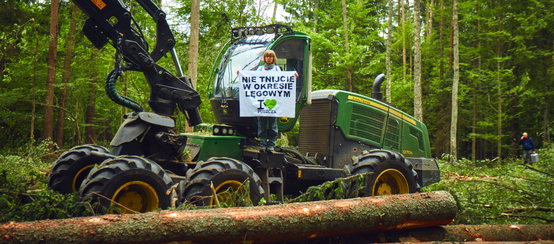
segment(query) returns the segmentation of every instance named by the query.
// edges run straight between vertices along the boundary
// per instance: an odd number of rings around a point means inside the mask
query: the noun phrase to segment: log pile
[[[424,193],[325,201],[297,203],[278,205],[242,208],[213,209],[181,211],[161,211],[142,214],[112,215],[56,220],[47,220],[19,223],[11,222],[0,225],[0,243],[35,243],[39,242],[54,243],[157,243],[183,241],[202,243],[252,242],[256,243],[294,241],[306,240],[316,238],[395,230],[443,225],[451,223],[456,213],[456,202],[448,192],[430,192]]]

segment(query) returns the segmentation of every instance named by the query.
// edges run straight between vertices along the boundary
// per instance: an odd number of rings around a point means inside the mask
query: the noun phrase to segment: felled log
[[[384,232],[377,234],[359,234],[328,238],[315,238],[305,243],[308,244],[352,243],[385,243],[408,242],[416,242],[420,243],[425,242],[446,242],[450,243],[467,242],[517,242],[554,241],[554,225],[449,225],[447,226],[438,226],[406,230],[401,230]]]
[[[187,211],[165,211],[125,215],[109,215],[57,220],[47,220],[19,223],[10,222],[0,225],[0,243],[12,243],[16,242],[33,243],[41,242],[54,243],[154,243],[177,241],[188,241],[200,243],[251,242],[276,242],[304,240],[317,237],[326,237],[358,233],[443,225],[451,223],[456,213],[456,202],[448,192],[430,192],[426,193],[411,194],[299,203],[243,208],[210,209]]]

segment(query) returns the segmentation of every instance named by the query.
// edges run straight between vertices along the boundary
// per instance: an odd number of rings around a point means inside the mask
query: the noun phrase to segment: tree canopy
[[[421,36],[421,77],[423,120],[428,128],[434,157],[450,154],[452,102],[452,84],[454,79],[453,48],[452,1],[436,0],[421,1],[418,11],[414,11],[414,2],[393,1],[391,13],[392,29],[388,30],[389,9],[388,0],[345,0],[346,18],[343,19],[342,1],[299,0],[266,2],[249,0],[217,1],[200,1],[199,45],[198,50],[198,90],[204,100],[200,108],[203,121],[214,122],[207,94],[211,86],[209,79],[220,49],[228,40],[233,27],[271,24],[274,9],[284,9],[286,18],[280,22],[312,37],[313,67],[313,89],[349,89],[349,81],[354,92],[369,95],[372,90],[372,80],[386,69],[386,45],[388,31],[392,32],[390,65],[392,69],[391,103],[410,114],[414,114],[414,85],[415,49],[414,36]],[[548,145],[552,131],[549,122],[552,109],[551,103],[554,68],[554,0],[521,1],[509,0],[484,1],[468,0],[458,4],[459,58],[458,110],[456,155],[461,158],[484,159],[517,157],[519,153],[517,142],[522,132],[528,132],[539,148]],[[0,2],[0,73],[0,128],[7,133],[0,135],[0,148],[16,148],[32,140],[41,141],[44,135],[44,116],[48,57],[50,2],[28,0],[22,1],[8,0]],[[99,143],[111,140],[122,121],[125,110],[110,100],[103,91],[103,81],[114,63],[114,49],[109,44],[97,52],[81,31],[86,16],[80,10],[76,20],[77,28],[71,54],[67,57],[73,2],[60,0],[56,71],[54,90],[54,114],[65,111],[63,145],[57,145],[66,148],[86,142],[85,128],[93,126],[94,132],[92,142]],[[181,64],[188,64],[191,1],[176,0],[170,2],[155,0],[168,14],[170,23],[177,40],[176,49]],[[140,73],[127,72],[117,86],[117,90],[148,108],[148,85]],[[155,24],[141,7],[132,0],[123,1],[134,16],[151,44],[155,41]],[[71,58],[66,98],[63,94],[62,76],[66,58]],[[95,120],[87,120],[87,108],[89,104],[94,93]],[[170,58],[162,58],[159,63],[173,72],[173,64]],[[420,33],[414,33],[414,20],[420,21]],[[184,116],[178,116],[179,128],[184,130]]]

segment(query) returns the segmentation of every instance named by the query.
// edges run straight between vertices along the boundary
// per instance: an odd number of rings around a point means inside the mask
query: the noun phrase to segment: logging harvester
[[[156,43],[151,50],[140,28],[129,11],[117,0],[72,0],[89,18],[84,22],[83,33],[99,49],[109,42],[116,50],[116,63],[106,80],[105,91],[113,101],[134,111],[125,115],[125,120],[111,142],[111,150],[97,145],[81,145],[64,152],[54,164],[48,177],[48,188],[64,193],[78,191],[82,200],[91,199],[106,207],[117,202],[123,212],[146,212],[170,207],[174,198],[202,205],[215,204],[214,195],[229,189],[243,189],[255,205],[263,198],[270,203],[270,194],[274,194],[278,201],[283,201],[283,194],[297,194],[308,187],[341,177],[365,173],[369,176],[365,185],[358,193],[363,196],[413,193],[440,180],[438,165],[431,157],[428,133],[425,125],[411,116],[382,101],[380,89],[384,76],[380,75],[375,80],[371,97],[340,90],[327,90],[311,91],[311,39],[305,34],[293,31],[290,27],[278,24],[260,27],[241,27],[232,29],[230,39],[220,51],[210,77],[210,102],[217,124],[203,124],[198,108],[201,103],[200,96],[191,85],[190,79],[183,75],[174,47],[175,40],[166,20],[166,14],[150,0],[136,0],[154,20],[157,26]],[[279,66],[284,70],[295,70],[299,75],[296,85],[296,118],[278,118],[279,132],[289,131],[299,122],[298,150],[281,147],[272,152],[261,151],[259,145],[256,118],[239,116],[239,101],[236,71],[252,68],[259,65],[263,52],[268,49],[276,51]],[[143,72],[150,89],[149,106],[153,112],[145,112],[139,103],[117,93],[115,83],[125,71]],[[185,115],[189,125],[196,127],[193,133],[177,133],[175,126],[175,108]],[[177,74],[176,76],[156,63],[170,52]],[[250,187],[240,187],[247,181]],[[184,158],[185,149],[188,158]]]

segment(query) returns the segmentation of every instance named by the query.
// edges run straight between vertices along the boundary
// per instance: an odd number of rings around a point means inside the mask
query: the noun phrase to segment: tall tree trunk
[[[433,20],[434,0],[431,0],[429,10],[428,30],[428,38],[430,39],[432,34]]]
[[[97,64],[98,49],[93,49],[92,60],[94,65],[94,69],[90,85],[90,96],[88,101],[86,117],[85,122],[87,124],[85,128],[85,142],[88,144],[95,144],[94,135],[95,112],[96,96],[96,85],[98,77],[97,68],[96,62]]]
[[[274,5],[273,14],[272,16],[271,23],[275,23],[276,15],[278,4],[278,0],[274,0]]]
[[[477,112],[476,105],[476,86],[475,82],[476,78],[474,77],[473,80],[473,107],[472,128],[472,162],[474,162],[475,164],[476,158],[476,142],[477,144],[476,131]],[[479,52],[477,61],[478,63],[478,73],[480,75],[481,67],[481,40],[479,39],[477,47]],[[480,21],[478,18],[477,23],[477,35],[481,34],[480,33]],[[479,5],[477,5],[477,13],[479,13]],[[479,75],[476,77],[479,79]]]
[[[34,139],[35,137],[34,133],[35,129],[36,101],[36,87],[37,65],[37,57],[39,46],[39,39],[38,32],[36,28],[36,21],[33,26],[34,32],[35,32],[36,44],[35,50],[33,54],[33,74],[32,95],[32,107],[30,131],[30,139]]]
[[[501,42],[500,37],[498,37],[497,46],[497,59],[498,57],[497,66],[497,94],[498,98],[497,125],[498,134],[497,145],[497,156],[500,162],[502,162],[502,104],[502,93],[501,74],[500,76],[501,68],[501,59],[502,55]],[[498,24],[498,31],[500,32],[502,29],[501,18],[501,0],[498,0],[497,18]]]
[[[50,31],[49,54],[48,61],[47,84],[46,82],[45,101],[44,124],[44,139],[53,139],[53,134],[54,112],[53,108],[54,100],[54,88],[56,68],[57,54],[58,26],[58,0],[52,0],[51,3]],[[51,146],[50,151],[52,151],[55,149]]]
[[[71,68],[72,54],[74,42],[74,38],[76,30],[76,21],[78,13],[78,9],[77,5],[73,4],[72,9],[72,19],[70,25],[70,29],[68,35],[68,39],[66,53],[64,63],[64,71],[62,75],[62,88],[59,100],[59,107],[57,124],[56,129],[55,141],[59,148],[63,146],[64,132],[65,118],[65,114],[67,95],[67,91],[68,89],[67,84],[69,80]]]
[[[406,44],[405,25],[405,9],[404,0],[402,0],[402,38],[403,44],[402,42],[403,54],[403,84],[407,83],[406,82]]]
[[[453,160],[457,160],[457,132],[458,110],[458,93],[459,71],[459,45],[458,22],[458,0],[453,0],[453,33],[454,71],[452,91],[452,108],[451,131],[451,136],[450,134],[451,142],[451,155],[453,156]]]
[[[392,80],[391,59],[392,37],[392,24],[393,6],[394,0],[389,0],[388,19],[388,31],[387,35],[386,52],[386,80],[387,78],[386,87],[386,100],[388,103],[392,103]]]
[[[441,0],[441,2],[440,9],[441,7],[440,16],[441,14],[440,20],[440,24],[439,43],[440,41],[439,48],[439,60],[440,58],[439,67],[439,78],[441,82],[443,81],[444,73],[443,65],[444,45],[443,41],[444,31],[444,0]]]
[[[407,229],[449,224],[456,216],[456,202],[453,196],[446,191],[348,199],[238,208],[205,209],[185,211],[163,211],[140,214],[110,215],[17,223],[11,222],[0,225],[0,241],[7,240],[12,243],[67,243],[71,241],[82,243],[161,243],[176,242],[199,243],[248,243],[301,241],[317,237],[326,237],[360,233],[380,233],[384,231]]]
[[[449,69],[453,68],[452,67],[453,55],[453,28],[454,23],[453,22],[453,18],[451,22],[450,37],[450,41],[449,58]]]
[[[188,75],[192,82],[193,89],[196,89],[197,85],[197,80],[198,72],[197,74],[198,64],[198,58],[199,36],[199,30],[200,4],[200,0],[191,0],[191,19],[189,53]]]
[[[347,56],[349,53],[349,44],[348,33],[347,14],[346,4],[345,0],[342,0],[343,23],[345,38],[345,52]],[[353,91],[352,82],[352,74],[350,66],[348,62],[347,67],[348,91],[352,92]]]
[[[421,71],[422,67],[421,62],[421,43],[420,39],[421,35],[420,25],[421,27],[420,16],[420,0],[414,0],[413,12],[414,16],[414,40],[415,50],[414,71],[414,117],[419,121],[423,122],[423,113],[422,98],[421,75]]]
[[[549,109],[550,111],[549,104],[549,96],[545,96],[545,108],[543,118],[543,145],[548,142],[549,144],[550,140],[549,117]],[[552,79],[552,75],[554,75],[554,56],[553,54],[552,59],[553,63],[550,69],[550,76],[545,76],[544,89],[544,91],[549,91],[549,79]],[[553,43],[553,51],[554,49],[554,41]]]
[[[318,11],[319,9],[319,0],[314,0],[314,8],[313,13],[314,11],[314,17],[313,22],[314,20],[313,32],[316,33],[317,33],[317,28],[319,21]]]

